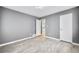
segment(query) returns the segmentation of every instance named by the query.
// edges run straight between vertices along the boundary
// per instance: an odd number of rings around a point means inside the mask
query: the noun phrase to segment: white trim
[[[36,20],[36,36],[42,35],[41,34],[41,20],[37,19]]]
[[[10,44],[19,42],[25,40],[30,39],[36,37],[34,36],[32,37],[30,37],[17,40],[10,42],[2,44],[0,44],[0,47],[5,46]]]
[[[46,24],[44,23],[46,23],[46,19],[41,19],[42,21],[42,35],[45,36],[46,32],[46,27],[45,29]]]
[[[60,40],[69,41],[67,42],[72,42],[72,18],[73,14],[72,13],[68,13],[68,14],[61,15],[60,18]],[[68,23],[68,24],[67,25],[67,23]]]
[[[59,41],[63,41],[65,40],[61,40],[53,37],[45,36],[46,38],[53,39]],[[74,45],[75,45],[79,46],[79,44],[78,43],[68,42],[70,43]],[[66,40],[65,42],[67,42]]]
[[[72,43],[74,45],[75,45],[79,46],[79,44],[77,43],[69,42]]]
[[[32,36],[34,37],[30,37],[22,39],[21,39],[14,41],[2,44],[0,44],[0,47],[5,46],[10,44],[19,42],[25,40],[30,39],[35,37],[37,36]],[[61,40],[56,38],[47,36],[45,36],[46,38],[53,39],[59,41],[61,41]],[[75,45],[79,46],[79,44],[70,42],[71,43]],[[63,41],[65,40],[62,40],[62,42]]]
[[[60,41],[61,40],[53,37],[45,36],[47,38],[56,40]]]

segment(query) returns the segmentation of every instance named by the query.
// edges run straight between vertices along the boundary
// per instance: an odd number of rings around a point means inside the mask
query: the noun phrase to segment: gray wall
[[[73,15],[73,42],[79,43],[79,7],[78,7],[74,10]]]
[[[36,17],[33,17],[19,12],[11,10],[6,8],[0,7],[0,44],[5,43],[12,41],[13,41],[24,38],[29,37],[31,37],[34,33],[35,35],[35,23]]]
[[[60,39],[60,16],[65,14],[72,13],[73,15],[73,42],[78,43],[79,43],[79,7],[78,7],[71,9],[67,10],[57,13],[44,17],[42,17],[46,19],[46,34],[47,36],[56,38]]]
[[[59,24],[59,16],[57,15],[52,15],[50,16],[45,18],[46,20],[46,36],[54,37],[55,38],[59,38],[60,37],[59,34],[60,25]]]

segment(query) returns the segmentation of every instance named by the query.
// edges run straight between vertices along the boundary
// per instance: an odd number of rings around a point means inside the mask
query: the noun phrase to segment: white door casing
[[[42,35],[41,34],[41,20],[37,19],[36,20],[36,36]]]
[[[42,35],[45,36],[46,32],[45,27],[46,23],[45,25],[46,19],[41,19],[42,21]]]
[[[72,42],[72,13],[68,13],[70,14],[61,15],[60,18],[60,40],[63,40],[68,42]]]

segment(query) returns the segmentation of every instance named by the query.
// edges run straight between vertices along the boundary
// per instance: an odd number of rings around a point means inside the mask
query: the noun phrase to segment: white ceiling
[[[39,17],[43,17],[51,14],[65,10],[76,7],[77,6],[47,6],[41,7],[29,6],[4,6],[4,7],[15,10],[21,12],[34,16]]]

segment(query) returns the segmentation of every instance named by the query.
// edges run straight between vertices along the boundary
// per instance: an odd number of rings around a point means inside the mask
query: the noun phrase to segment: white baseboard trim
[[[37,36],[32,36],[34,37],[30,37],[17,40],[6,43],[2,44],[0,44],[0,47],[5,46],[10,44],[19,42],[25,40],[30,39],[35,37]]]
[[[53,39],[59,41],[63,41],[65,40],[61,40],[53,37],[45,36],[46,38]],[[70,43],[74,45],[75,45],[79,46],[79,44],[78,43],[70,42],[68,43]],[[66,40],[65,42],[67,42]]]
[[[79,44],[78,43],[74,43],[72,42],[73,45],[75,45],[79,46]]]
[[[45,36],[47,38],[56,40],[60,41],[61,40],[53,37]]]
[[[21,39],[14,41],[2,44],[0,44],[0,47],[5,46],[10,44],[19,42],[25,40],[30,39],[35,37],[37,36],[32,36],[34,37],[30,37]],[[53,39],[59,41],[61,41],[61,40],[56,38],[47,36],[45,36],[46,38]],[[79,44],[77,43],[73,43],[72,41],[72,44],[79,46]],[[65,40],[62,40],[62,42],[63,41]],[[70,41],[70,43],[71,43],[71,42]]]

